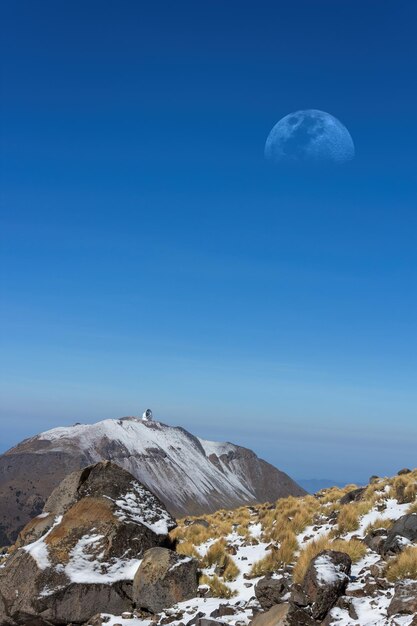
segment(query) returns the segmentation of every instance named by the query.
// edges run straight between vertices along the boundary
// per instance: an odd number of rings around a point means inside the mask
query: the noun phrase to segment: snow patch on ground
[[[385,508],[380,511],[375,507],[361,518],[359,529],[345,535],[346,538],[350,538],[355,535],[364,536],[368,526],[373,523],[379,518],[391,520],[396,520],[406,513],[410,506],[410,503],[399,504],[397,500],[393,498],[391,498],[385,501]]]
[[[103,616],[107,621],[103,622],[108,626],[114,626],[118,624],[122,626],[151,626],[155,622],[152,620],[144,620],[136,618],[124,619],[122,617],[116,616],[109,614],[103,614]]]
[[[313,524],[305,528],[302,532],[297,535],[297,539],[299,546],[304,547],[312,541],[318,540],[321,537],[326,535],[332,530],[333,526],[329,524],[317,525]]]

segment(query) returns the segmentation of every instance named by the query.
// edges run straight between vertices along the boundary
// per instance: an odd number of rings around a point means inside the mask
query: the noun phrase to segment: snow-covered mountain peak
[[[21,443],[0,458],[0,476],[4,464],[6,479],[0,486],[0,506],[5,510],[14,505],[13,493],[9,488],[12,482],[28,498],[27,515],[36,513],[33,504],[34,499],[39,507],[55,486],[69,472],[103,460],[111,460],[128,471],[160,498],[174,516],[210,512],[220,508],[229,508],[243,504],[274,500],[282,496],[304,494],[303,490],[285,474],[259,458],[250,450],[231,443],[208,441],[197,437],[181,427],[171,426],[155,420],[132,417],[109,419],[89,424],[79,424],[51,429]],[[19,508],[19,514],[23,524],[26,520]]]

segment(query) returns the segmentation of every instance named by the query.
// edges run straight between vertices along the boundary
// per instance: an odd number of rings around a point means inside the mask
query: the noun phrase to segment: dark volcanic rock
[[[282,602],[285,595],[289,590],[288,581],[283,577],[277,578],[273,578],[270,576],[266,576],[259,580],[255,587],[255,594],[263,610],[268,610],[273,606]]]
[[[193,598],[197,595],[198,585],[198,579],[197,560],[184,556],[165,548],[154,548],[146,551],[133,583],[133,601],[138,608],[157,613],[173,605],[178,602]]]
[[[313,618],[300,608],[288,603],[283,603],[272,607],[266,612],[258,614],[251,622],[249,626],[317,626],[317,622]]]
[[[417,540],[417,514],[411,513],[412,514],[407,514],[401,517],[394,523],[389,532],[383,547],[383,551],[385,554],[396,553],[400,552],[406,546],[408,542],[413,542]],[[409,541],[403,541],[404,539]]]
[[[294,603],[299,604],[303,608],[307,608],[312,617],[316,620],[323,620],[340,596],[344,594],[349,578],[351,567],[351,559],[346,553],[329,550],[325,550],[315,557],[310,563],[303,581],[301,588],[302,594],[297,597],[293,596]]]
[[[260,613],[254,617],[254,619],[250,622],[250,626],[287,626],[287,616],[290,609],[290,605],[288,603],[284,603],[279,605],[274,606],[266,612]]]
[[[26,624],[36,617],[55,624],[84,623],[95,613],[108,612],[119,614],[131,607],[131,582],[143,552],[151,547],[163,545],[167,542],[168,531],[176,525],[159,500],[135,480],[128,472],[109,462],[101,462],[73,476],[69,482],[72,486],[71,496],[65,487],[65,498],[56,497],[52,524],[48,517],[39,517],[22,532],[19,545],[0,570],[0,595],[3,599],[8,617],[16,623]],[[30,538],[36,541],[28,544]]]
[[[210,615],[210,617],[216,618],[225,616],[229,615],[233,615],[236,613],[236,609],[232,606],[227,604],[220,604],[218,608],[213,611]]]
[[[364,488],[358,488],[350,491],[343,496],[340,500],[340,504],[344,505],[347,504],[361,500],[366,488],[362,487]]]
[[[207,528],[209,527],[209,523],[207,520],[203,519],[196,519],[192,521],[191,521],[190,525],[199,525],[204,527]]]
[[[387,529],[375,529],[366,535],[363,541],[370,549],[378,553],[382,555],[387,536]]]
[[[317,626],[317,622],[304,610],[296,606],[291,605],[287,615],[286,620],[282,626]]]
[[[209,442],[199,439],[181,428],[176,428],[152,421],[145,422],[134,418],[125,418],[118,420],[107,420],[94,424],[55,429],[24,441],[0,457],[0,545],[9,545],[16,540],[18,532],[35,516],[39,514],[53,490],[68,474],[101,460],[111,460],[129,472],[156,494],[174,516],[196,515],[258,502],[274,501],[281,497],[304,495],[305,491],[285,474],[256,456],[251,450],[232,444]],[[62,505],[66,489],[71,496],[72,485],[68,483],[60,495]],[[204,491],[199,486],[202,481],[206,486]],[[47,504],[53,510],[53,501]]]
[[[395,586],[395,592],[391,602],[388,608],[388,616],[392,616],[398,614],[413,614],[417,613],[417,582],[405,581],[400,581]]]
[[[13,622],[8,616],[7,617],[6,608],[2,597],[0,593],[0,625],[2,626],[6,626],[9,624],[13,624]]]

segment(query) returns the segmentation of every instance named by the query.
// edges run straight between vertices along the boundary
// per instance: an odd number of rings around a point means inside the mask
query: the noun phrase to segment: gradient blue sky
[[[417,87],[416,2],[412,1],[328,0],[284,2],[15,1],[1,3],[0,33],[2,62],[1,97],[1,451],[30,434],[58,425],[135,414],[150,406],[163,421],[182,425],[202,436],[245,444],[295,477],[328,477],[338,480],[363,480],[373,473],[391,473],[405,465],[416,466],[417,408]],[[356,160],[342,167],[274,167],[264,161],[263,146],[271,127],[285,114],[305,107],[326,110],[346,124],[356,145]]]

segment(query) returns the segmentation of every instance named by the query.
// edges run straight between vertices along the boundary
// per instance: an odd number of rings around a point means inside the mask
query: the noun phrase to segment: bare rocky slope
[[[0,626],[417,626],[417,472],[404,469],[392,478],[373,477],[367,486],[324,489],[313,496],[280,498],[277,502],[245,506],[175,521],[157,498],[126,471],[111,462],[101,462],[71,474],[56,488],[46,503],[43,512],[29,523],[21,533],[16,544],[0,557]]]
[[[16,539],[17,534],[30,519],[40,513],[49,494],[69,473],[102,460],[111,460],[132,474],[161,499],[174,517],[212,512],[221,508],[232,508],[244,504],[271,501],[290,495],[301,496],[306,492],[283,472],[257,457],[253,451],[230,443],[211,442],[196,437],[182,428],[169,426],[158,422],[128,417],[114,420],[107,420],[92,424],[53,429],[24,441],[0,457],[0,545],[8,545]]]

